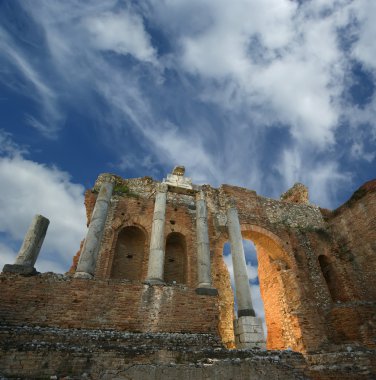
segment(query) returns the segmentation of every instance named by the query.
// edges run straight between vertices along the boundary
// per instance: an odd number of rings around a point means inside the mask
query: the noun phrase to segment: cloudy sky
[[[299,180],[309,187],[312,202],[323,207],[335,208],[342,203],[364,182],[375,177],[376,103],[375,87],[376,67],[376,0],[146,0],[142,1],[98,0],[1,0],[0,5],[0,160],[0,264],[12,262],[33,215],[40,212],[52,221],[38,264],[38,270],[65,272],[85,233],[84,189],[91,187],[100,172],[111,172],[127,177],[150,175],[159,180],[176,164],[184,165],[196,184],[209,183],[215,186],[226,183],[248,187],[265,196],[276,198]]]

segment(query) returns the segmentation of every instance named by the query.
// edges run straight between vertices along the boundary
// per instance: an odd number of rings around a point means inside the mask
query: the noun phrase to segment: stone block
[[[257,342],[265,342],[265,338],[263,333],[262,332],[260,333],[243,333],[239,335],[239,341],[242,343],[248,342],[252,343]]]
[[[17,264],[5,264],[3,268],[3,272],[6,273],[10,273],[19,274],[25,276],[32,276],[38,274],[38,273],[34,267],[25,265]]]

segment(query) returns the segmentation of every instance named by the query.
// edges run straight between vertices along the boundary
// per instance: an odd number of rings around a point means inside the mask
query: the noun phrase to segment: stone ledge
[[[40,272],[37,272],[35,268],[31,266],[22,265],[18,264],[5,264],[3,268],[3,272],[5,273],[9,273],[18,274],[25,276],[33,276],[38,274]]]
[[[218,296],[218,290],[215,288],[196,288],[195,292],[199,295],[212,296]]]

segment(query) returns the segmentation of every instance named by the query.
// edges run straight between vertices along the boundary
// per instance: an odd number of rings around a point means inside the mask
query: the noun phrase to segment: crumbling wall
[[[142,284],[138,282],[130,282],[115,280],[91,280],[75,279],[61,275],[45,274],[32,277],[24,277],[17,275],[0,274],[1,287],[0,298],[0,320],[2,324],[14,325],[53,326],[66,328],[109,329],[137,332],[175,332],[208,333],[217,335],[218,313],[217,297],[201,296],[197,295],[192,288],[181,286],[151,286]]]
[[[328,313],[328,320],[331,324],[331,341],[338,343],[357,342],[372,347],[376,347],[376,223],[376,179],[361,186],[345,204],[333,211],[323,210],[334,244],[329,256],[336,262],[335,269],[342,282],[343,299],[338,299]]]

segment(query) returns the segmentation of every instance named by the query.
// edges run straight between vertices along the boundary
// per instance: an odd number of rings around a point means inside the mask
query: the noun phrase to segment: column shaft
[[[196,226],[197,242],[198,264],[198,288],[211,287],[211,276],[210,253],[209,238],[208,233],[207,210],[206,202],[204,198],[202,191],[198,196],[196,203]]]
[[[148,266],[148,272],[146,281],[150,283],[163,283],[164,273],[165,245],[165,239],[164,235],[165,227],[165,217],[167,194],[167,185],[162,184],[158,187],[158,191],[156,196],[154,210],[152,228],[151,233],[150,250]]]
[[[250,290],[243,245],[241,232],[237,209],[234,207],[229,207],[227,210],[227,215],[228,229],[230,241],[234,275],[238,310],[238,317],[245,316],[254,316],[255,314],[253,309]]]
[[[87,234],[81,253],[75,276],[78,277],[91,278],[94,274],[102,236],[108,212],[109,205],[114,185],[113,183],[105,182],[101,186],[92,215]]]
[[[49,224],[49,220],[41,215],[35,215],[29,228],[26,234],[22,245],[17,256],[15,263],[17,265],[21,265],[25,266],[34,267],[36,261],[38,256],[46,234]]]

